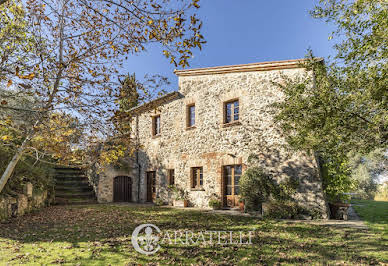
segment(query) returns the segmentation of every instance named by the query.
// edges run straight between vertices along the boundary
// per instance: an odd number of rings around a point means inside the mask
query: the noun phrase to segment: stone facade
[[[140,147],[136,154],[137,170],[133,170],[134,179],[140,179],[139,202],[147,201],[147,190],[146,171],[156,171],[156,196],[166,202],[170,201],[167,189],[167,169],[175,169],[175,184],[188,192],[190,206],[207,208],[209,199],[214,194],[222,196],[222,168],[227,165],[242,165],[243,171],[246,169],[249,155],[255,155],[258,164],[280,181],[289,177],[296,178],[300,183],[295,200],[306,206],[318,208],[325,214],[327,211],[320,180],[317,163],[314,157],[303,153],[291,152],[284,148],[285,142],[284,137],[274,124],[272,104],[283,99],[282,91],[272,82],[281,82],[284,74],[288,77],[296,77],[307,73],[294,61],[277,62],[193,70],[175,71],[179,77],[179,90],[153,102],[133,109],[136,114],[133,121],[134,136]],[[238,123],[224,124],[224,103],[233,99],[238,99],[240,112]],[[203,187],[199,190],[191,189],[191,167],[203,167]],[[187,106],[195,103],[195,127],[187,128]],[[160,114],[161,132],[160,136],[153,136],[152,117]]]

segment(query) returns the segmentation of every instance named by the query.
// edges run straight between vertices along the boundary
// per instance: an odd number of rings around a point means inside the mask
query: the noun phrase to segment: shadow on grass
[[[13,240],[37,253],[38,246],[43,243],[60,245],[64,249],[69,248],[74,254],[70,257],[58,254],[59,264],[62,259],[71,264],[99,264],[150,263],[156,260],[165,263],[195,264],[202,263],[233,264],[239,263],[250,264],[269,264],[281,262],[288,263],[321,263],[328,262],[363,263],[367,264],[382,262],[387,258],[379,256],[385,249],[384,243],[375,240],[379,237],[365,230],[351,229],[343,229],[307,224],[290,224],[280,221],[266,220],[262,221],[255,218],[212,214],[196,211],[181,210],[153,207],[135,207],[108,205],[89,205],[85,206],[53,206],[36,213],[13,219],[6,224],[0,224],[0,240]],[[156,224],[163,232],[170,231],[189,230],[194,232],[205,231],[254,231],[251,245],[206,245],[162,244],[160,251],[153,256],[146,256],[135,252],[131,244],[131,234],[137,226],[146,223]],[[6,247],[0,243],[0,251]]]
[[[384,201],[364,200],[352,200],[352,204],[355,210],[360,217],[364,220],[370,223],[388,225],[388,201]]]

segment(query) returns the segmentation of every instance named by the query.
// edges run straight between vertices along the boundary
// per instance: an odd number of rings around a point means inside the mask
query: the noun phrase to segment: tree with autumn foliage
[[[12,6],[17,6],[21,13],[15,18],[18,23],[22,23],[21,36],[30,40],[27,47],[22,47],[25,43],[16,38],[13,42],[14,48],[2,64],[8,67],[1,74],[4,85],[10,87],[11,98],[23,91],[23,94],[36,97],[37,101],[34,107],[25,111],[30,112],[32,125],[23,132],[23,139],[15,148],[15,153],[0,179],[0,193],[21,157],[41,130],[48,130],[68,127],[52,118],[58,112],[68,114],[77,119],[83,130],[84,139],[81,144],[85,147],[94,141],[109,138],[113,127],[110,121],[113,112],[118,109],[117,98],[119,85],[117,79],[124,61],[131,55],[146,51],[148,45],[158,43],[163,46],[162,52],[174,65],[187,66],[193,50],[201,47],[204,42],[201,32],[202,23],[196,16],[195,12],[199,5],[199,0],[182,1],[178,0],[103,0],[99,1],[81,0],[51,0],[47,1],[35,0],[26,1],[24,7],[22,1],[10,0],[1,6],[3,12],[8,12]],[[1,110],[21,110],[2,97]],[[1,37],[1,47],[10,40]],[[20,49],[24,57],[12,54]],[[41,127],[58,122],[58,126]]]

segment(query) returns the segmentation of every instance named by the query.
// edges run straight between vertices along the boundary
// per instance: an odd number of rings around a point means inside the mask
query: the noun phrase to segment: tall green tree
[[[135,107],[139,104],[140,98],[140,91],[144,91],[144,87],[136,78],[136,76],[134,72],[133,74],[129,74],[125,76],[123,80],[120,80],[121,87],[120,88],[120,97],[119,101],[120,111],[127,111]]]
[[[282,84],[278,84],[283,90],[285,97],[285,101],[277,104],[278,112],[276,118],[286,137],[288,142],[293,148],[298,149],[319,152],[323,163],[330,168],[331,178],[325,181],[332,184],[341,179],[343,186],[342,192],[354,188],[349,184],[350,172],[348,168],[348,156],[349,152],[367,153],[378,148],[386,149],[388,144],[388,81],[387,77],[388,59],[388,2],[379,0],[321,0],[311,13],[314,18],[323,19],[336,26],[336,31],[332,35],[337,41],[334,47],[337,52],[333,60],[325,62],[313,57],[311,51],[304,65],[307,70],[306,75],[291,79]],[[336,191],[337,195],[342,191]]]

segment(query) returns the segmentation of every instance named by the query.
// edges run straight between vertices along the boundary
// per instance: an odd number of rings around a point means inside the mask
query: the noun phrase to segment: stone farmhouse
[[[167,189],[168,185],[174,185],[185,190],[191,206],[207,208],[210,197],[217,195],[222,201],[223,207],[233,207],[238,204],[239,178],[247,167],[249,157],[256,158],[257,164],[280,181],[290,177],[296,179],[299,184],[295,198],[302,205],[320,210],[323,214],[327,213],[319,172],[319,166],[314,156],[284,149],[285,139],[274,124],[272,103],[283,100],[282,90],[272,82],[281,82],[284,76],[295,77],[308,74],[300,64],[303,59],[227,66],[182,70],[176,70],[175,74],[179,77],[179,90],[132,109],[135,114],[132,122],[133,136],[139,147],[132,159],[132,167],[126,170],[110,168],[101,175],[97,194],[100,202],[122,201],[151,202],[158,198],[166,202],[171,202],[171,194]]]

